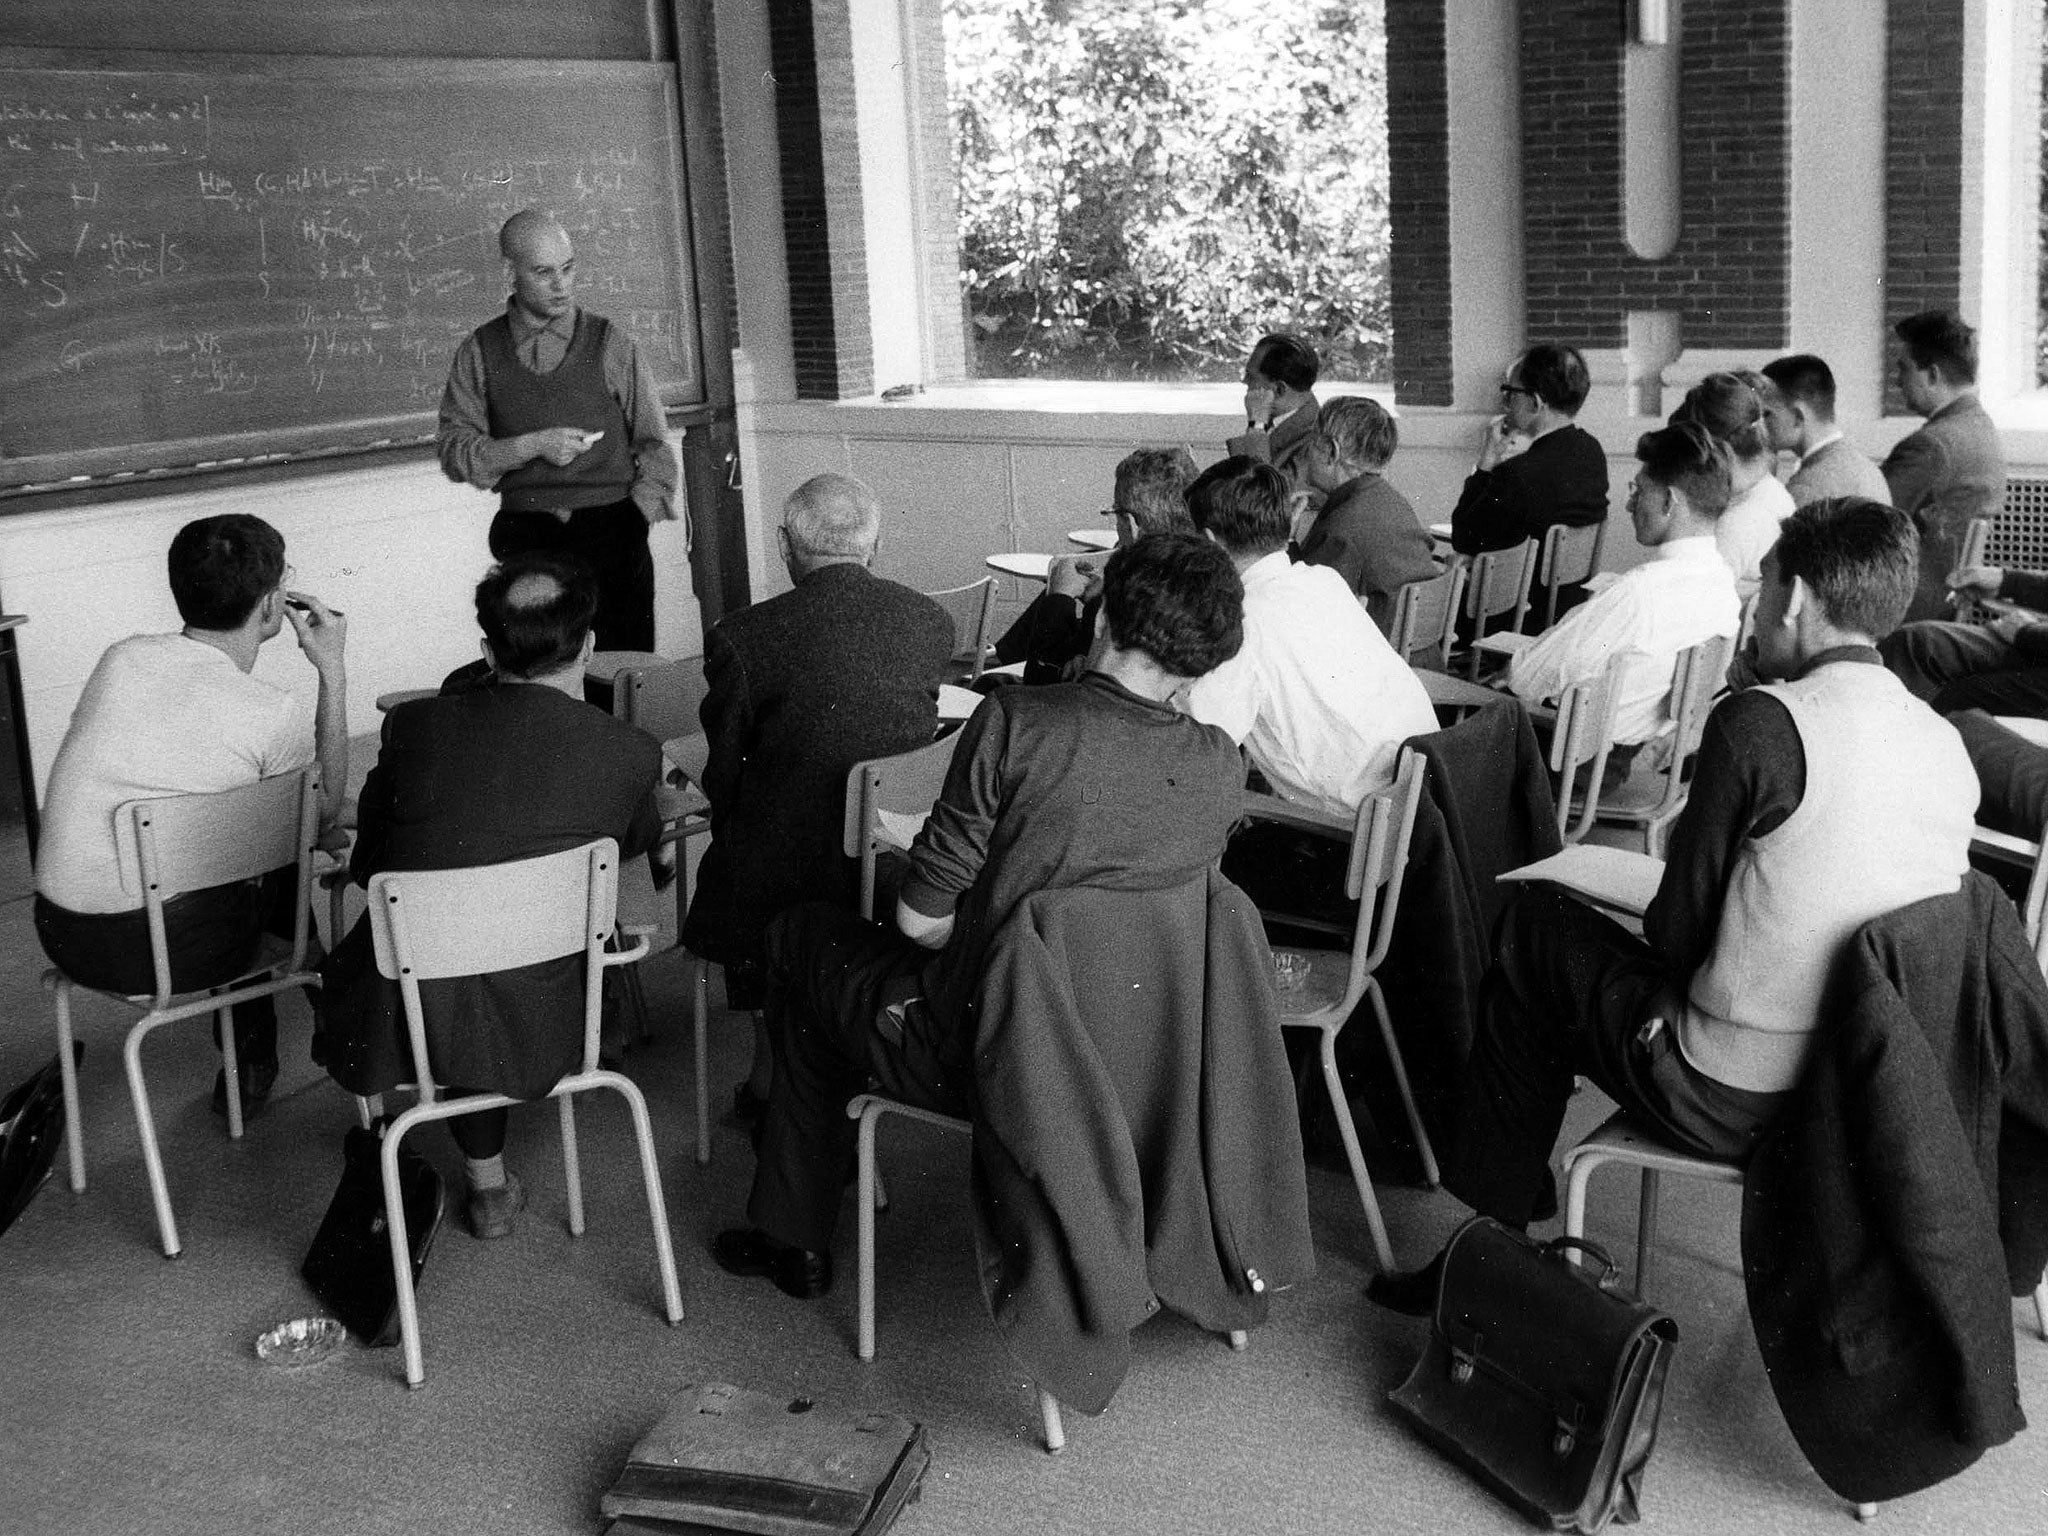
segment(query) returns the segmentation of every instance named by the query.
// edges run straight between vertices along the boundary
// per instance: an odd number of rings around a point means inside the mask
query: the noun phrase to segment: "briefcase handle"
[[[1618,1285],[1619,1275],[1618,1266],[1604,1247],[1581,1237],[1565,1235],[1551,1240],[1543,1245],[1543,1251],[1562,1259],[1567,1259],[1569,1250],[1577,1249],[1589,1259],[1597,1262],[1601,1271],[1594,1282],[1603,1290],[1613,1289]]]

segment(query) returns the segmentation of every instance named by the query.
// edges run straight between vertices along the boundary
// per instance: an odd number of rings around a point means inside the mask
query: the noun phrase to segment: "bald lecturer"
[[[500,230],[499,243],[513,291],[503,314],[477,329],[458,348],[441,404],[437,434],[438,458],[448,478],[500,493],[500,507],[488,535],[495,559],[534,551],[580,560],[597,575],[599,605],[594,627],[597,649],[654,650],[654,578],[647,525],[674,517],[677,471],[654,378],[625,330],[575,303],[575,253],[568,232],[551,215],[529,208],[513,215]]]

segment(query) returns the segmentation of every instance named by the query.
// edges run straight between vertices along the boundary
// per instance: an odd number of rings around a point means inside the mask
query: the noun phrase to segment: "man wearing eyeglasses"
[[[1552,525],[1586,526],[1604,521],[1608,508],[1608,479],[1605,452],[1594,437],[1573,422],[1589,391],[1590,381],[1584,360],[1575,348],[1543,343],[1526,351],[1508,371],[1500,387],[1501,411],[1489,424],[1475,468],[1468,478],[1451,519],[1453,549],[1465,555],[1512,548],[1531,538],[1540,539]]]

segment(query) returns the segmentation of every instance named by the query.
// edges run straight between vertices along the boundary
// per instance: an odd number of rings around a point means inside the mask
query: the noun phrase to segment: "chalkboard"
[[[18,51],[0,53],[0,490],[88,477],[295,455],[428,437],[454,348],[506,298],[495,233],[508,214],[530,205],[553,211],[575,238],[581,302],[626,327],[642,347],[671,406],[705,399],[673,65],[206,57],[137,67],[79,66]]]

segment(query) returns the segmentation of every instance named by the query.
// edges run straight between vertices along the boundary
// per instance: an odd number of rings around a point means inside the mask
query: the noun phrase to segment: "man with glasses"
[[[149,933],[140,893],[123,888],[113,813],[124,801],[229,790],[319,761],[324,824],[337,816],[348,778],[343,616],[311,594],[294,590],[282,535],[258,517],[232,513],[188,523],[174,538],[167,557],[169,584],[183,626],[175,632],[131,636],[107,648],[84,687],[50,774],[37,869],[36,928],[51,962],[82,985],[128,994],[155,990]],[[296,885],[290,866],[270,878],[179,894],[164,905],[175,989],[194,990],[229,981],[247,971],[264,929],[290,934]],[[266,1101],[278,1073],[274,1000],[264,996],[233,1008],[243,1109],[252,1113]],[[289,622],[318,679],[312,720],[300,696],[253,674],[259,652]],[[213,1111],[227,1114],[225,1070],[215,1083]]]
[[[1530,539],[1540,539],[1553,524],[1580,526],[1603,522],[1608,510],[1607,460],[1599,441],[1573,423],[1591,388],[1586,364],[1576,348],[1546,343],[1527,350],[1508,371],[1500,387],[1501,413],[1490,422],[1475,468],[1467,480],[1451,519],[1453,548],[1465,556],[1514,547]]]

